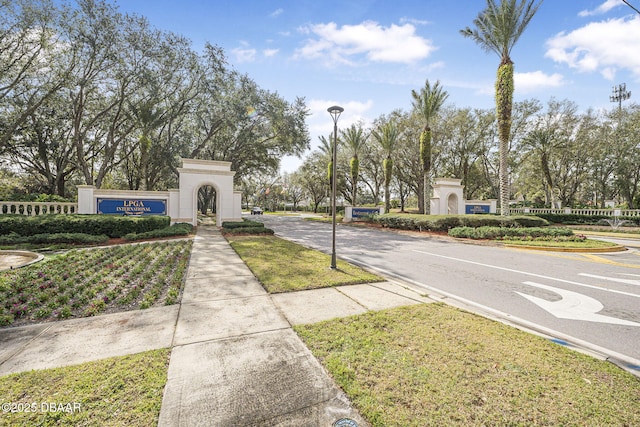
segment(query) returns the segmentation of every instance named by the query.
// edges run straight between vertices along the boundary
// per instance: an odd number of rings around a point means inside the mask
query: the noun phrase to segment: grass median
[[[294,327],[306,344],[332,375],[364,417],[374,426],[601,426],[625,426],[640,425],[640,381],[614,365],[568,349],[552,342],[494,321],[441,304],[423,304]]]
[[[554,249],[579,249],[587,251],[591,249],[598,250],[613,250],[621,247],[614,243],[604,241],[588,239],[581,241],[547,241],[525,240],[516,240],[504,239],[499,242],[511,246],[523,246],[543,248]]]
[[[274,236],[229,236],[228,239],[230,244],[256,276],[269,293],[278,293],[345,285],[377,282],[384,281],[383,278],[341,260],[337,260],[337,270],[330,269],[331,257],[326,254]]]

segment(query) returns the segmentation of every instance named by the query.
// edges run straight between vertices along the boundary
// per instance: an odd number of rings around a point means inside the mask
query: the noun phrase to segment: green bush
[[[124,240],[132,241],[145,239],[166,237],[181,236],[185,236],[190,234],[193,230],[193,226],[188,223],[177,223],[168,227],[140,233],[129,233],[123,236]]]
[[[0,215],[0,235],[15,233],[24,236],[38,234],[79,233],[97,235],[105,235],[116,238],[129,233],[140,233],[168,227],[170,223],[170,216],[144,216],[138,217],[103,215],[63,214],[51,214],[31,217],[20,215]]]
[[[430,231],[442,232],[446,232],[451,229],[457,227],[461,226],[462,223],[460,215],[431,215],[427,221],[427,229]]]
[[[222,223],[222,227],[227,230],[229,229],[247,227],[264,227],[264,224],[262,222],[249,220],[244,220],[242,221],[226,221]]]
[[[538,213],[536,216],[543,218],[552,223],[571,225],[598,225],[601,221],[612,218],[611,216],[601,215],[590,215],[564,214]],[[620,216],[619,219],[628,221],[630,225],[640,226],[640,218],[638,217]]]
[[[572,236],[573,232],[570,228],[550,227],[543,228],[541,227],[503,227],[484,226],[480,227],[461,227],[450,229],[448,235],[452,237],[478,239],[522,238],[540,238],[566,236]]]
[[[33,244],[58,244],[62,243],[95,244],[104,243],[108,241],[109,237],[105,235],[93,235],[81,233],[60,233],[48,234],[50,233],[37,234],[29,236],[21,236],[12,232],[11,234],[0,236],[0,245],[11,245],[28,243]]]
[[[482,215],[419,215],[397,214],[385,214],[377,216],[372,219],[375,223],[379,224],[385,227],[406,230],[413,230],[443,232],[447,232],[452,229],[459,227],[469,227],[474,228],[490,226],[497,227],[543,227],[549,224],[547,220],[534,216],[512,216],[506,217],[488,214]]]
[[[524,227],[544,227],[549,225],[549,221],[545,219],[538,216],[526,215],[516,216],[511,217],[519,226]]]
[[[237,227],[223,230],[229,234],[253,234],[251,235],[260,234],[267,234],[271,235],[274,234],[274,230],[263,227]]]
[[[421,225],[423,225],[426,230],[428,225],[426,220],[427,216],[423,215],[410,215],[384,214],[376,216],[372,219],[374,223],[390,228],[406,230],[418,230]]]

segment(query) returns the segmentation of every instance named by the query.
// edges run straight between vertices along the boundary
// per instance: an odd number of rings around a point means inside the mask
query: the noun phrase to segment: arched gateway
[[[233,182],[235,171],[231,171],[231,163],[227,162],[192,159],[181,159],[182,167],[178,169],[179,175],[179,188],[167,191],[143,191],[105,190],[97,189],[93,186],[78,186],[78,213],[103,213],[128,215],[160,214],[169,215],[173,223],[182,222],[197,224],[197,200],[198,190],[205,185],[211,185],[216,191],[216,222],[219,227],[223,221],[234,221],[241,220],[241,195],[240,191],[234,191]]]

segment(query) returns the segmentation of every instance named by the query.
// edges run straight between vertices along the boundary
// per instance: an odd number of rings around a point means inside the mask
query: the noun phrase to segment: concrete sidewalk
[[[329,426],[341,418],[349,418],[361,425],[367,425],[292,329],[291,325],[309,323],[382,309],[432,301],[411,290],[390,282],[330,288],[283,294],[269,295],[216,228],[199,227],[194,243],[181,305],[0,330],[0,375],[28,370],[70,365],[159,348],[173,347],[158,426],[230,426],[253,425],[278,426]]]

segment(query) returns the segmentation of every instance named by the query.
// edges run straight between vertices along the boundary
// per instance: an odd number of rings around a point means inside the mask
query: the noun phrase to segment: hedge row
[[[543,227],[548,225],[547,220],[534,216],[510,216],[506,217],[494,215],[419,215],[385,214],[383,215],[375,216],[372,221],[385,227],[398,229],[409,230],[432,231],[445,232],[457,227],[469,227],[473,228],[489,226],[498,227]]]
[[[601,225],[606,222],[607,219],[612,219],[612,216],[598,215],[589,215],[567,214],[563,214],[537,213],[537,217],[543,218],[552,223],[571,225]],[[619,216],[618,219],[627,221],[629,225],[640,226],[640,217]]]
[[[252,227],[264,227],[264,224],[262,222],[249,220],[244,220],[242,221],[226,221],[222,223],[222,227],[226,230],[237,228]]]
[[[449,230],[448,235],[452,237],[478,239],[489,239],[514,238],[521,239],[538,238],[566,236],[572,236],[574,231],[568,228],[554,227],[523,227],[519,228],[509,227],[500,227],[484,226],[482,227],[459,227]]]
[[[193,226],[188,223],[177,223],[168,227],[140,233],[130,233],[123,236],[125,240],[131,241],[155,238],[179,236],[185,236],[190,234],[193,230]]]
[[[263,223],[258,221],[245,220],[239,221],[222,222],[223,232],[230,234],[274,234],[274,230],[265,227]]]
[[[232,234],[250,234],[254,235],[259,234],[267,234],[272,235],[274,234],[274,230],[268,228],[264,227],[238,227],[230,229],[224,229],[225,233]]]
[[[138,217],[103,215],[59,214],[37,216],[9,215],[0,215],[0,235],[14,233],[24,236],[28,236],[38,234],[79,233],[95,235],[106,235],[113,238],[118,238],[130,233],[141,233],[164,228],[170,226],[170,216],[144,216]]]
[[[0,245],[12,245],[29,243],[30,244],[54,244],[69,243],[92,244],[98,244],[107,242],[109,238],[107,235],[93,235],[81,233],[58,233],[52,234],[46,233],[27,236],[23,236],[14,233],[0,236]]]

